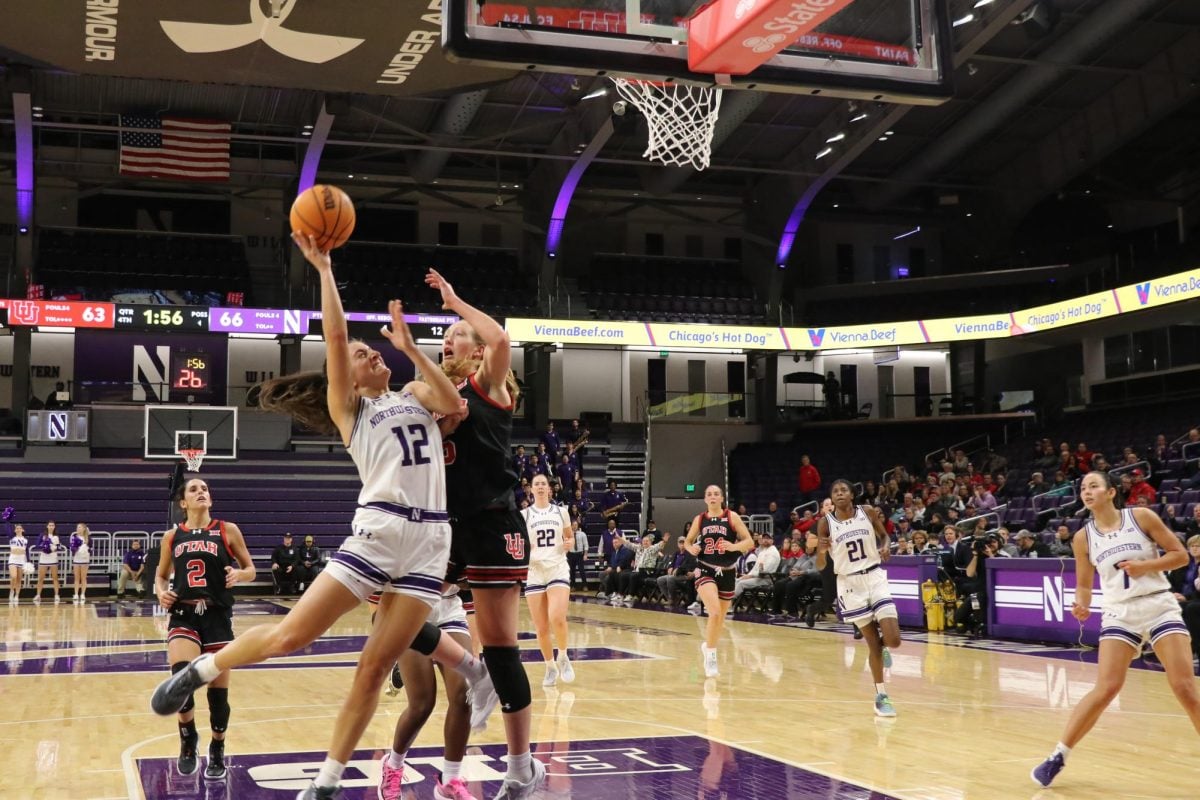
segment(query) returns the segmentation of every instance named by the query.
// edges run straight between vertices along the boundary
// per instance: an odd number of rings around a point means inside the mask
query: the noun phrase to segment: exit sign
[[[685,484],[685,492],[691,493],[696,491],[696,484]]]

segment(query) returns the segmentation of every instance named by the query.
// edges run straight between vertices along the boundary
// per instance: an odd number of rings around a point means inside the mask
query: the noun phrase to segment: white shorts
[[[444,631],[465,634],[469,636],[466,614],[461,598],[456,594],[442,597],[438,602],[434,604],[426,621]]]
[[[57,553],[52,553],[48,554],[43,552],[38,552],[38,567],[45,566],[47,567],[52,566],[57,566],[58,562]]]
[[[897,619],[898,613],[890,593],[886,571],[880,567],[865,573],[837,577],[838,604],[843,620],[863,628],[874,621],[888,618]]]
[[[1181,607],[1171,592],[1164,591],[1115,603],[1110,606],[1102,605],[1102,620],[1099,639],[1114,639],[1125,642],[1139,652],[1147,639],[1152,645],[1164,636],[1172,634],[1188,634],[1188,630],[1182,619]]]
[[[570,590],[570,572],[569,563],[564,560],[560,562],[556,561],[544,562],[530,562],[528,569],[528,575],[524,591],[525,595],[544,593],[550,586],[561,586]]]
[[[443,577],[446,573],[450,544],[450,525],[446,522],[413,522],[405,520],[393,523],[393,529],[384,533],[356,530],[333,555],[324,570],[348,588],[362,602],[375,592],[390,591],[418,598],[433,607],[441,598]]]

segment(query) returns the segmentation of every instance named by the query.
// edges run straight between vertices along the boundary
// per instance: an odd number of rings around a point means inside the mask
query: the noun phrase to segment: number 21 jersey
[[[853,515],[847,520],[838,520],[833,512],[826,516],[830,538],[830,550],[833,558],[835,574],[846,575],[861,572],[880,563],[876,534],[872,522],[861,506],[855,506]]]

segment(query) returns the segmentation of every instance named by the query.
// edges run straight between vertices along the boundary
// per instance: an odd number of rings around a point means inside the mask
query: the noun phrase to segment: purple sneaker
[[[1065,767],[1065,761],[1063,755],[1056,751],[1030,772],[1032,779],[1039,785],[1043,787],[1049,787],[1057,775]]]

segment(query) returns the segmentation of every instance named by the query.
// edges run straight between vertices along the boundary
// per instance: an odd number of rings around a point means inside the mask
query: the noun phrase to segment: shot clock
[[[185,393],[201,395],[208,394],[211,390],[210,380],[211,366],[211,358],[207,353],[199,352],[176,351],[171,354],[170,386],[172,390]]]

